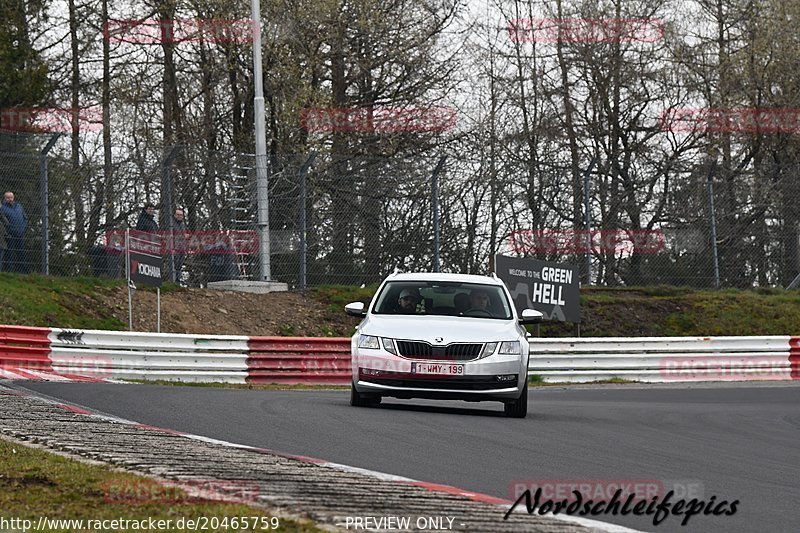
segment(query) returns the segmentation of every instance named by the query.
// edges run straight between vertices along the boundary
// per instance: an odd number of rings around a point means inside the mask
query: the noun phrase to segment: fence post
[[[261,17],[259,0],[251,0],[251,8],[253,28],[254,101],[255,151],[257,194],[257,225],[259,229],[260,241],[260,275],[262,281],[271,281],[271,272],[269,214],[268,168],[266,135],[265,110],[263,91],[261,42]]]
[[[591,265],[592,247],[593,241],[591,231],[590,191],[589,193],[590,181],[589,176],[593,169],[596,162],[596,157],[593,157],[587,169],[584,174],[584,195],[585,217],[585,221],[586,237],[588,241],[587,245],[586,262],[587,275],[586,284],[590,285],[592,281],[592,269]]]
[[[440,226],[439,215],[438,192],[438,176],[442,169],[446,160],[447,156],[443,154],[440,158],[431,176],[432,212],[434,231],[434,259],[433,272],[440,272]]]
[[[716,289],[720,289],[720,279],[718,259],[716,226],[715,211],[713,193],[713,177],[716,165],[716,160],[711,162],[711,164],[707,176],[707,189],[709,202],[712,248],[714,275]]]
[[[40,186],[41,205],[43,214],[42,225],[42,241],[41,248],[42,254],[41,263],[42,275],[49,275],[49,217],[48,174],[47,155],[61,135],[61,133],[55,133],[50,138],[43,149],[40,151],[39,160]]]
[[[299,170],[300,180],[300,194],[301,198],[300,213],[300,254],[300,268],[298,284],[300,289],[305,290],[307,283],[307,242],[306,238],[307,232],[307,222],[306,218],[307,200],[307,185],[306,180],[308,170],[319,153],[313,150]]]
[[[182,149],[182,145],[176,145],[171,147],[170,151],[163,163],[162,178],[162,228],[169,228],[170,232],[170,244],[169,257],[170,277],[172,282],[176,282],[176,277],[174,259],[174,253],[172,225],[172,217],[173,213],[172,202],[171,179],[171,172],[174,161]]]

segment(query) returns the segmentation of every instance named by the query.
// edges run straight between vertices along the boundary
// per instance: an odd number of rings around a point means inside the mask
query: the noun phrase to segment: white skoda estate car
[[[392,274],[382,283],[367,310],[362,302],[350,303],[344,308],[349,315],[363,317],[351,341],[352,373],[351,406],[366,406],[378,404],[382,397],[448,399],[503,402],[507,416],[522,418],[527,414],[527,375],[529,348],[526,331],[521,324],[540,322],[542,313],[528,308],[518,318],[510,293],[498,277],[435,273]]]

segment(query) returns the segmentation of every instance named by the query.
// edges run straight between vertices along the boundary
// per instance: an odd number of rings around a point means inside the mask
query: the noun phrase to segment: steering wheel
[[[476,316],[485,315],[486,317],[493,318],[494,315],[490,311],[483,309],[471,308],[471,309],[466,310],[463,314],[467,316]]]

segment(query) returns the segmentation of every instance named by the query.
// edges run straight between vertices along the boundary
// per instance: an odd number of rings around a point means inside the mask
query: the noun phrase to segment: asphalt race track
[[[680,527],[680,517],[670,516],[655,527],[651,517],[599,515],[593,518],[642,530],[663,532],[796,531],[800,522],[797,512],[800,490],[800,384],[773,384],[673,385],[669,387],[615,386],[600,388],[547,388],[531,390],[528,418],[521,420],[504,418],[500,403],[469,403],[386,399],[380,408],[355,408],[348,406],[349,391],[269,391],[91,383],[16,382],[16,386],[119,417],[171,429],[463,488],[511,499],[515,484],[560,481],[562,486],[574,482],[657,482],[691,491],[685,499],[740,500],[734,516],[693,516],[686,527]]]

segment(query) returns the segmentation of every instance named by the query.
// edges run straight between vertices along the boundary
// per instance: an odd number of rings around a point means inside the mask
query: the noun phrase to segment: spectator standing
[[[160,250],[159,254],[163,252],[163,248],[161,245],[161,237],[158,235],[159,227],[155,219],[155,204],[148,202],[144,206],[140,214],[134,231],[132,231],[130,236],[131,240],[130,246],[132,250],[149,249],[152,254],[156,249]]]
[[[171,254],[170,267],[170,280],[177,283],[181,282],[181,273],[185,258],[186,240],[186,227],[184,210],[177,207],[170,221],[170,234],[169,253]]]
[[[24,236],[27,228],[28,218],[24,210],[23,206],[15,201],[14,192],[8,191],[4,193],[4,198],[1,210],[7,221],[7,233],[6,240],[7,248],[5,255],[6,271],[11,271],[25,273],[28,269],[25,253],[24,244]]]
[[[157,222],[155,220],[155,205],[151,203],[146,203],[140,214],[135,228],[136,230],[151,233],[156,233],[159,229]]]

